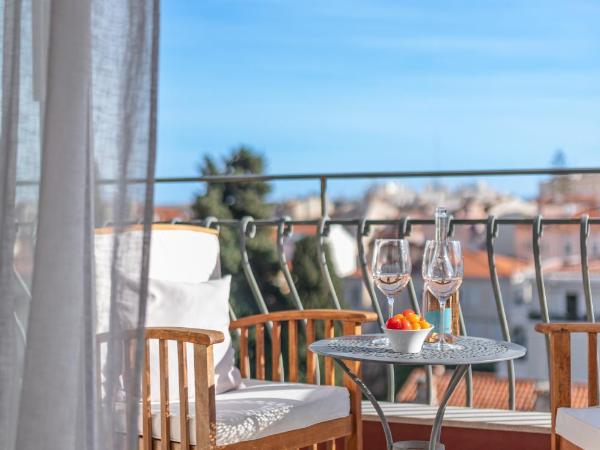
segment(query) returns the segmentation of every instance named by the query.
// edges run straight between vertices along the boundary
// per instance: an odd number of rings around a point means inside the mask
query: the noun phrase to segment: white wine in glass
[[[386,297],[388,304],[388,320],[393,316],[394,296],[403,290],[410,280],[412,269],[408,240],[402,239],[378,239],[375,241],[372,265],[372,275],[374,283],[377,287]],[[389,341],[386,336],[385,338],[375,340],[374,343],[389,345]]]
[[[398,293],[404,289],[408,283],[410,279],[410,274],[400,273],[395,274],[380,274],[374,276],[374,281],[376,285],[382,293],[387,296],[392,296]]]
[[[423,280],[427,283],[427,288],[438,300],[440,307],[440,316],[438,333],[439,339],[439,349],[444,350],[455,348],[455,346],[446,343],[445,337],[446,323],[446,303],[450,296],[457,291],[462,283],[463,275],[463,263],[461,251],[460,242],[451,240],[444,240],[443,242],[437,241],[426,241],[422,270]]]

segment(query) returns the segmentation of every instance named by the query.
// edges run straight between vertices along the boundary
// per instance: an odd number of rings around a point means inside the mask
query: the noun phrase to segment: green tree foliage
[[[292,263],[294,279],[301,300],[306,309],[325,308],[333,308],[333,303],[326,282],[321,273],[318,261],[317,236],[306,236],[296,242]],[[325,246],[325,252],[328,263],[328,266],[338,298],[341,298],[341,282],[334,269],[330,252],[328,246]]]
[[[192,207],[195,217],[201,219],[212,216],[222,219],[240,219],[247,215],[257,219],[270,217],[273,209],[266,199],[272,187],[263,180],[249,183],[212,183],[208,185],[205,192],[197,196]],[[278,267],[274,239],[270,236],[271,229],[258,227],[256,236],[248,241],[248,252],[254,275],[268,307],[272,311],[289,308],[288,300],[282,294],[277,284]],[[258,308],[242,272],[239,233],[239,227],[222,226],[220,233],[221,267],[224,274],[232,274],[231,298],[234,310],[241,317],[259,312]],[[264,158],[250,149],[242,146],[234,150],[219,164],[209,156],[205,156],[201,168],[201,175],[238,175],[263,174],[265,167]]]

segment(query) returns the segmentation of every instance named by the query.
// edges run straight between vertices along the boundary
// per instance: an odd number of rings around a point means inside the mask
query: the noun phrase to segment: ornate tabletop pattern
[[[358,336],[344,336],[331,339],[317,341],[310,345],[311,351],[324,356],[342,359],[387,363],[418,365],[439,365],[479,364],[495,362],[519,358],[525,355],[526,349],[519,345],[507,342],[475,337],[456,337],[454,342],[459,348],[451,350],[441,351],[434,347],[425,345],[422,351],[416,354],[398,353],[385,345],[373,342],[385,336],[381,334],[373,334]]]

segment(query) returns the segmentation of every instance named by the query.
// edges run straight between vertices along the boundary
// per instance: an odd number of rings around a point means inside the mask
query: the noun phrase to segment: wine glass
[[[409,245],[408,241],[404,239],[376,239],[375,241],[372,265],[372,276],[375,284],[382,293],[386,296],[388,303],[388,318],[393,317],[394,295],[398,293],[404,289],[410,280],[412,267],[410,258]],[[382,342],[388,342],[387,337]]]
[[[446,343],[445,337],[446,325],[445,323],[446,319],[445,308],[447,299],[458,290],[462,283],[463,275],[463,261],[461,250],[460,242],[455,240],[449,240],[441,241],[435,240],[430,240],[426,242],[422,266],[422,275],[428,289],[438,300],[440,307],[440,326],[438,332],[439,339],[438,344],[438,349],[443,350],[457,348],[456,346]]]

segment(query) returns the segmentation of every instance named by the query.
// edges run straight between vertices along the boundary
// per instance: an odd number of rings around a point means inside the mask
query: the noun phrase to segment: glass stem
[[[393,312],[394,298],[393,296],[387,296],[388,306],[388,317],[390,320],[393,316]]]
[[[439,350],[443,350],[445,345],[445,309],[446,305],[447,297],[439,297],[440,311],[440,329],[438,335],[439,336],[438,343]]]

